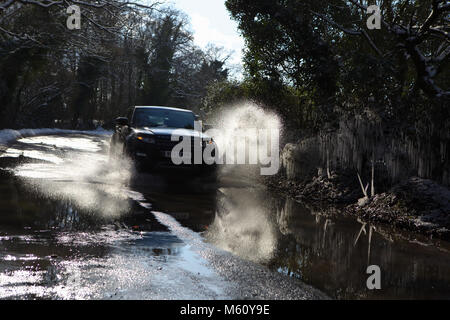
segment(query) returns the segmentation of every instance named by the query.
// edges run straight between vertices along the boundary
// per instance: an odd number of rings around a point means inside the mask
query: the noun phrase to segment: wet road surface
[[[316,212],[295,201],[270,194],[262,187],[227,171],[216,185],[181,176],[169,177],[135,174],[127,161],[108,159],[108,137],[81,135],[29,137],[19,141],[0,155],[0,298],[7,299],[316,299],[329,297],[342,299],[367,298],[450,298],[450,244],[442,241],[430,241],[409,233],[399,233],[386,227],[365,225],[351,219],[328,218],[321,212]],[[366,286],[366,267],[373,264],[380,265],[382,272],[382,291],[369,291]]]
[[[179,179],[173,180],[147,175],[134,176],[127,161],[109,159],[107,149],[108,141],[107,137],[71,136],[28,137],[19,141],[0,157],[0,193],[0,298],[17,299],[240,299],[260,298],[300,299],[325,297],[320,292],[259,265],[242,260],[204,241],[201,235],[214,220],[218,193],[217,189]]]

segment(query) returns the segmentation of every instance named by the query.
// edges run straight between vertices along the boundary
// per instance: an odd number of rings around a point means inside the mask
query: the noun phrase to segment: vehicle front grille
[[[180,143],[181,141],[180,139],[180,142],[175,141],[171,141],[171,136],[157,136],[156,139],[156,143],[158,148],[162,151],[172,151],[174,147]],[[191,145],[193,148],[194,143],[194,139],[192,138]]]
[[[158,149],[160,149],[162,151],[172,151],[172,149],[179,143],[171,141],[171,137],[169,136],[168,135],[166,139],[165,135],[164,137],[157,137],[156,142]]]

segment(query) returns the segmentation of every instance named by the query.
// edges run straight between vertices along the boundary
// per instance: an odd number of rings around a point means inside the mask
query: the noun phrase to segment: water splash
[[[270,157],[270,145],[265,144],[258,136],[259,130],[266,130],[268,134],[272,130],[282,132],[282,124],[278,115],[270,111],[266,110],[252,102],[243,102],[226,108],[210,119],[215,128],[213,137],[221,153],[227,150],[235,150],[234,162],[238,162],[237,157],[241,156],[245,157],[246,166],[240,166],[230,165],[227,158],[224,162],[229,164],[222,169],[224,173],[234,172],[245,176],[250,175],[254,175],[259,168],[260,161],[261,159],[259,155],[260,151],[266,148],[266,154]],[[236,148],[236,144],[245,147],[245,150]],[[229,156],[229,152],[226,152],[226,156]]]
[[[92,140],[87,138],[43,137],[22,139],[20,142],[35,149],[43,149],[48,156],[56,157],[58,161],[39,163],[28,163],[18,166],[14,171],[15,175],[27,180],[27,185],[35,191],[51,199],[64,200],[74,204],[78,208],[99,214],[104,218],[117,218],[129,211],[129,198],[127,186],[132,176],[129,160],[118,158],[109,158],[107,154],[100,151],[106,149],[107,139]]]

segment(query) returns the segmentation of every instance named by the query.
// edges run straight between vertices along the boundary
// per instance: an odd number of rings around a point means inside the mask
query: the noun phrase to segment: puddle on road
[[[122,206],[116,215],[106,214],[97,205],[89,209],[86,205],[80,206],[77,200],[44,193],[38,188],[30,187],[30,181],[0,170],[0,191],[2,195],[0,202],[0,292],[0,299],[222,299],[227,298],[223,293],[224,284],[196,253],[191,246],[175,234],[169,232],[169,228],[157,219],[149,203],[146,208],[139,204],[139,193],[130,192],[126,207]],[[111,196],[108,201],[115,201]]]
[[[450,299],[450,243],[437,240],[433,241],[413,233],[393,230],[387,226],[377,225],[375,230],[370,224],[364,225],[351,218],[327,217],[322,211],[314,211],[291,199],[271,195],[263,189],[222,188],[213,194],[198,194],[191,190],[178,186],[174,189],[166,189],[164,193],[159,190],[142,190],[148,199],[152,199],[152,207],[171,215],[183,226],[201,233],[205,240],[217,247],[230,252],[240,257],[266,266],[272,270],[303,281],[321,290],[336,299]],[[368,265],[379,265],[382,272],[382,291],[371,291],[367,289],[366,282],[369,276],[366,272]]]
[[[443,241],[434,241],[435,247],[426,239],[410,233],[400,233],[383,226],[378,226],[370,232],[371,226],[358,223],[354,219],[325,217],[322,212],[316,212],[291,199],[282,199],[270,196],[267,192],[254,190],[250,192],[239,189],[227,189],[216,218],[205,234],[206,239],[215,245],[247,259],[266,265],[273,270],[301,280],[318,288],[333,298],[346,299],[450,299],[450,243]],[[365,273],[369,265],[379,265],[382,273],[382,290],[371,291],[367,289],[366,282],[369,276]]]
[[[138,201],[142,195],[127,188],[130,177],[128,164],[117,161],[111,164],[104,150],[105,140],[96,138],[76,138],[72,144],[72,139],[53,137],[38,137],[21,140],[4,154],[0,161],[0,193],[0,298],[15,299],[155,299],[224,298],[214,274],[204,273],[192,275],[194,268],[209,270],[195,258],[188,245],[171,233],[167,227],[159,222],[151,211],[152,207],[143,208]],[[178,281],[172,279],[184,274]],[[171,282],[174,287],[166,287]],[[51,161],[55,157],[60,161]],[[196,276],[204,278],[195,280]]]
[[[113,255],[122,255],[123,248],[132,247],[150,260],[161,261],[162,257],[179,255],[180,249],[184,244],[177,238],[169,234],[167,228],[159,223],[152,214],[130,199],[126,200],[124,205],[119,207],[116,215],[104,214],[96,205],[89,209],[86,205],[80,206],[75,199],[59,198],[53,194],[46,194],[8,172],[0,171],[0,298],[40,299],[69,298],[69,294],[79,294],[70,298],[105,298],[94,283],[86,288],[76,288],[76,282],[67,283],[67,277],[72,277],[66,272],[75,272],[75,266],[82,268],[95,267],[98,263],[112,269],[121,267],[106,264]],[[60,291],[64,283],[65,290]]]
[[[72,138],[44,137],[21,141],[0,158],[0,166],[9,169],[0,173],[0,298],[59,299],[162,299],[225,298],[216,277],[193,249],[197,241],[203,241],[199,234],[208,242],[245,259],[265,265],[272,270],[303,281],[320,289],[332,297],[341,299],[392,298],[450,298],[450,243],[442,241],[434,243],[410,233],[402,233],[380,226],[370,232],[370,225],[364,226],[352,219],[329,218],[292,200],[273,196],[263,190],[248,188],[225,188],[207,191],[179,182],[175,183],[144,176],[139,177],[148,185],[134,184],[126,163],[109,163],[105,150],[105,139],[80,137],[71,142]],[[382,272],[382,291],[369,291],[366,286],[366,267],[373,264],[380,265]],[[52,161],[53,156],[64,161]]]

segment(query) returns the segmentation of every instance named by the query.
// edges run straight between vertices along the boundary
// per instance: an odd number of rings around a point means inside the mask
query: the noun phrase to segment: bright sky
[[[242,64],[242,50],[244,46],[244,39],[239,35],[236,22],[232,20],[225,6],[224,0],[165,0],[165,3],[170,4],[184,12],[191,18],[191,26],[194,33],[194,42],[203,49],[208,43],[212,43],[219,47],[223,47],[228,51],[235,51],[229,62],[233,64]]]

